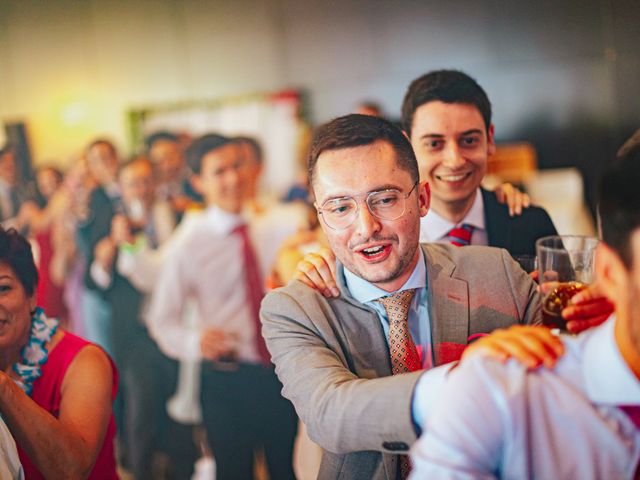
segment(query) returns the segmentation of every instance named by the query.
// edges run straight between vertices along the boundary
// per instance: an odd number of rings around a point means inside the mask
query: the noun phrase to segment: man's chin
[[[389,269],[379,265],[376,269],[371,266],[361,267],[355,268],[353,273],[370,283],[375,284],[382,284],[390,282],[396,279],[399,275],[396,268],[389,272]]]
[[[468,189],[456,191],[449,190],[440,192],[436,194],[440,200],[444,204],[455,205],[466,204],[471,201],[475,197],[477,188],[472,188],[474,189],[468,190]]]

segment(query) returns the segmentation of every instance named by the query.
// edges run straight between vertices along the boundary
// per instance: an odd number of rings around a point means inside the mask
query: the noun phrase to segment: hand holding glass
[[[577,236],[550,236],[539,239],[536,243],[540,290],[542,294],[542,307],[543,325],[566,332],[566,322],[562,316],[562,310],[571,304],[571,298],[580,291],[585,289],[594,279],[594,266],[595,252],[598,241],[595,237]]]

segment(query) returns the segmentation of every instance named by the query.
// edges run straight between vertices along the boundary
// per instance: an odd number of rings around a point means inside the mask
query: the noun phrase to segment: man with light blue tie
[[[640,196],[637,187],[640,182],[640,144],[635,144],[604,176],[601,183],[599,210],[602,240],[596,255],[596,272],[604,290],[615,305],[615,313],[601,326],[574,337],[563,338],[566,353],[554,368],[528,371],[513,360],[503,364],[487,358],[471,359],[450,373],[445,386],[434,403],[417,407],[428,409],[430,414],[423,426],[425,433],[412,450],[414,469],[411,478],[475,479],[479,478],[538,479],[637,479],[640,454]]]

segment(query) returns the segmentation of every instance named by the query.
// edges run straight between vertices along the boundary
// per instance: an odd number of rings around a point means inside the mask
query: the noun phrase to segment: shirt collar
[[[594,403],[618,405],[640,405],[640,382],[635,376],[624,360],[619,350],[614,336],[615,316],[612,315],[603,325],[585,332],[583,338],[584,344],[583,348],[582,367],[587,394]]]
[[[214,205],[207,208],[203,213],[205,222],[217,232],[223,235],[228,235],[238,226],[247,223],[241,215],[228,212],[215,205]]]
[[[371,283],[363,279],[350,271],[344,267],[344,276],[347,289],[353,298],[363,304],[367,303],[382,297],[388,296],[391,293],[377,287]],[[418,247],[419,255],[418,261],[410,277],[398,291],[422,288],[426,287],[426,265],[422,248]]]
[[[474,201],[467,215],[457,224],[451,222],[436,212],[432,209],[429,210],[426,216],[421,219],[421,238],[425,239],[429,242],[436,242],[441,240],[447,235],[450,230],[456,226],[464,223],[472,225],[477,229],[485,230],[484,204],[480,188],[477,188]]]

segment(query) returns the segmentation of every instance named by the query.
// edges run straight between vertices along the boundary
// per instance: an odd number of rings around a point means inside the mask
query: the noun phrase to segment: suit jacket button
[[[382,446],[385,450],[396,451],[405,451],[409,450],[409,446],[404,442],[383,442]]]

